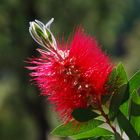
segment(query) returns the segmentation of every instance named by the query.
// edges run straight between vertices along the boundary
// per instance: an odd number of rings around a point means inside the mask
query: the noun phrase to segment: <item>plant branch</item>
[[[100,104],[99,110],[101,113],[101,114],[104,118],[106,122],[110,127],[113,131],[115,135],[118,135],[121,140],[123,140],[122,136],[117,132],[116,128],[112,125],[110,120],[108,116],[104,111],[102,108],[102,106]]]

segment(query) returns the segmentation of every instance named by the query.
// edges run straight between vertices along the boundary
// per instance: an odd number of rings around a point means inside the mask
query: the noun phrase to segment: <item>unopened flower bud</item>
[[[57,48],[57,47],[55,39],[53,35],[50,30],[50,26],[54,19],[53,18],[45,25],[41,22],[37,20],[36,20],[32,22],[30,22],[30,24],[29,31],[33,39],[40,45],[44,47],[48,50],[50,50],[50,51],[54,49],[55,51]]]

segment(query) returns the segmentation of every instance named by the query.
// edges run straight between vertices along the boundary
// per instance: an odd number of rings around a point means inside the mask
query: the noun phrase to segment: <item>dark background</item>
[[[39,96],[39,92],[29,81],[28,70],[25,69],[25,60],[29,57],[38,55],[35,50],[38,46],[31,37],[28,31],[30,21],[37,19],[45,23],[52,17],[54,17],[55,21],[52,26],[52,30],[57,38],[59,38],[64,35],[65,40],[77,25],[82,25],[88,33],[95,36],[100,43],[103,50],[108,53],[114,63],[121,61],[124,63],[129,75],[130,76],[140,68],[140,0],[86,0],[21,0],[0,0],[0,140],[38,140],[57,139],[47,134],[59,123],[60,123],[58,118],[47,101],[46,98]]]

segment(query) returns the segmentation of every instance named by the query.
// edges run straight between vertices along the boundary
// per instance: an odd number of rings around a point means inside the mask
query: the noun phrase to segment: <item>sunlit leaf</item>
[[[93,119],[87,122],[75,124],[75,121],[70,122],[66,124],[63,124],[55,128],[51,133],[54,135],[60,136],[62,137],[75,135],[83,133],[91,130],[104,123],[104,122],[100,120]]]
[[[114,134],[108,130],[104,129],[105,128],[96,127],[96,128],[86,132],[72,136],[73,139],[79,139],[84,138],[95,137],[96,138],[100,136],[111,136]]]
[[[122,63],[119,63],[117,66],[117,74],[119,77],[119,83],[120,85],[124,84],[128,82],[128,80],[126,72]]]
[[[92,137],[80,139],[77,140],[115,140],[114,136],[100,136],[98,137]]]
[[[140,135],[140,113],[139,115],[140,111],[140,97],[137,91],[135,89],[132,94],[131,100],[130,111],[130,120],[133,126],[139,135]]]
[[[140,86],[140,69],[139,71],[135,73],[129,81],[130,89],[130,93],[134,92],[132,91],[139,88]]]
[[[131,123],[134,128],[140,137],[140,116],[136,116],[135,118],[135,116],[131,116]]]

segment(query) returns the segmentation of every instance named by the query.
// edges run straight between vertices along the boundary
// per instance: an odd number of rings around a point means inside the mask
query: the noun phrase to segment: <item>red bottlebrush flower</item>
[[[85,108],[91,105],[98,104],[102,95],[107,94],[106,91],[105,85],[110,74],[113,66],[106,55],[101,51],[95,39],[86,34],[79,28],[75,33],[72,41],[65,44],[61,45],[61,43],[55,48],[51,48],[48,52],[48,50],[37,49],[41,55],[39,58],[32,58],[29,62],[33,65],[28,67],[28,69],[32,70],[31,75],[36,84],[40,89],[42,95],[48,96],[48,100],[55,105],[57,111],[60,115],[64,121],[68,121],[72,119],[71,113],[74,109],[79,108]],[[64,48],[62,50],[62,46],[67,46]]]

